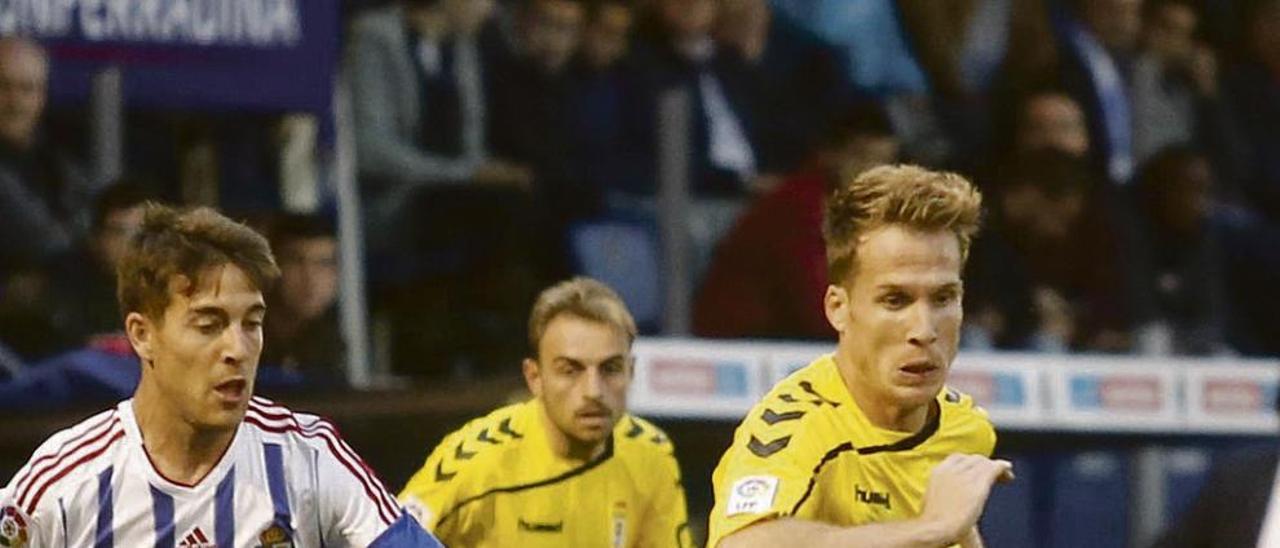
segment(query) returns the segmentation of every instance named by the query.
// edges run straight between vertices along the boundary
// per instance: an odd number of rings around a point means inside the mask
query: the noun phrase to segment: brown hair
[[[570,314],[584,319],[606,324],[623,332],[627,337],[629,346],[637,334],[636,324],[631,314],[618,294],[601,282],[587,277],[576,277],[552,286],[543,291],[538,297],[532,309],[528,326],[528,332],[531,356],[537,358],[539,344],[552,320],[562,314]]]
[[[979,229],[982,195],[965,177],[954,173],[934,171],[911,165],[886,165],[867,170],[838,188],[828,197],[823,227],[829,278],[833,284],[838,284],[852,274],[855,263],[855,254],[859,238],[873,229],[894,224],[921,230],[948,230],[953,232],[959,241],[962,257],[967,258],[970,241]]]
[[[132,240],[117,270],[118,298],[122,315],[139,312],[159,322],[170,302],[170,282],[178,275],[192,281],[188,291],[194,291],[200,275],[210,268],[230,264],[239,267],[259,290],[265,293],[280,275],[266,239],[255,231],[208,208],[181,210],[154,203],[146,203],[142,227]]]

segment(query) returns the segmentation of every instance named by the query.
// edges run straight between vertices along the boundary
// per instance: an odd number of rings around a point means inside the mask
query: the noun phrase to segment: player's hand
[[[978,455],[952,454],[933,469],[924,498],[924,507],[920,519],[942,531],[949,543],[954,543],[966,535],[975,527],[993,485],[997,481],[1009,481],[1013,479],[1012,463],[1002,460],[994,460]]]

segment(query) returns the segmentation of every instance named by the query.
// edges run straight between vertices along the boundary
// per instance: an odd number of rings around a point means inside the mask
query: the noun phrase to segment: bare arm
[[[746,528],[722,540],[718,548],[732,548],[766,546],[781,546],[832,547],[855,546],[875,548],[935,548],[946,544],[945,533],[939,529],[914,520],[878,523],[849,528],[840,527],[824,523],[790,518],[784,518],[760,523]]]
[[[861,546],[880,548],[935,548],[964,541],[966,548],[982,548],[981,540],[977,534],[976,525],[992,486],[997,480],[1012,480],[1012,465],[1006,461],[989,459],[983,456],[954,454],[948,457],[932,471],[924,499],[924,507],[920,516],[914,519],[844,527],[790,518],[767,521],[747,527],[723,539],[718,548],[728,548],[787,545],[812,547]]]

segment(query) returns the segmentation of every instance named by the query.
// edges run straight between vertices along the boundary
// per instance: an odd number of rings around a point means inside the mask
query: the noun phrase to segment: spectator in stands
[[[486,99],[479,34],[494,8],[494,0],[403,0],[362,15],[353,25],[346,66],[351,81],[358,164],[372,236],[389,235],[419,192],[435,187],[475,184],[527,186],[529,175],[526,169],[493,158],[486,149]]]
[[[1215,198],[1216,179],[1204,152],[1181,144],[1157,153],[1144,168],[1134,190],[1135,210],[1141,220],[1143,244],[1135,247],[1142,261],[1140,286],[1146,292],[1152,318],[1169,329],[1167,350],[1184,354],[1211,354],[1229,349],[1252,355],[1280,355],[1280,329],[1274,319],[1274,303],[1280,302],[1280,249],[1274,245],[1280,237],[1280,229],[1251,212]]]
[[[843,60],[837,50],[784,13],[773,8],[767,0],[722,0],[714,34],[719,46],[729,55],[738,57],[747,67],[748,75],[757,81],[750,86],[760,92],[753,103],[758,111],[754,116],[758,127],[761,171],[767,173],[788,173],[796,170],[817,145],[822,129],[849,92]]]
[[[646,185],[637,181],[647,176],[642,166],[646,159],[637,145],[640,138],[636,135],[642,128],[642,115],[634,107],[636,87],[634,80],[635,71],[631,56],[631,36],[635,21],[635,10],[629,0],[600,0],[587,3],[586,18],[578,56],[572,67],[572,109],[570,122],[579,177],[588,184],[592,194],[611,187],[640,188]]]
[[[1132,75],[1133,62],[1142,29],[1141,0],[1074,0],[1072,13],[1058,16],[1058,30],[1067,57],[1064,64],[1064,83],[1074,98],[1084,107],[1091,135],[1093,160],[1114,183],[1123,184],[1128,182],[1135,168],[1133,142],[1134,108],[1127,85]]]
[[[991,119],[992,111],[1009,92],[1027,90],[1029,83],[1041,81],[1047,75],[1056,75],[1058,54],[1045,4],[1043,0],[961,0],[946,2],[926,0],[898,0],[896,4],[903,28],[922,69],[928,77],[935,108],[954,148],[957,163],[962,163],[989,151],[994,135]]]
[[[1047,149],[1055,150],[1076,158],[1085,159],[1090,149],[1090,140],[1084,114],[1076,101],[1063,91],[1051,87],[1030,92],[1016,103],[1010,146],[1006,148],[1016,153]]]
[[[484,78],[494,54],[485,25],[493,11],[495,0],[404,0],[365,14],[353,24],[346,66],[351,78],[358,164],[365,209],[375,307],[388,310],[393,329],[393,361],[423,371],[474,370],[476,361],[469,353],[493,349],[492,340],[518,340],[523,318],[544,275],[546,245],[536,239],[543,234],[529,191],[532,178],[529,168],[496,158],[487,150],[488,102]],[[484,363],[496,369],[504,363]]]
[[[346,348],[337,317],[338,275],[338,245],[332,225],[321,216],[290,214],[275,219],[270,229],[272,249],[281,270],[280,282],[268,297],[270,314],[264,323],[264,343],[261,363],[265,366],[277,366],[289,371],[300,371],[318,381],[335,381],[342,378],[345,365]]]
[[[637,69],[640,73],[643,97],[638,107],[638,115],[654,118],[661,96],[670,90],[684,90],[690,98],[689,122],[692,126],[690,179],[691,191],[700,196],[743,197],[760,172],[760,153],[752,107],[753,93],[742,62],[718,48],[712,34],[720,3],[716,0],[656,0],[649,4],[659,27],[641,43],[637,56]],[[658,128],[652,127],[644,139],[652,149],[658,137]],[[647,188],[624,189],[651,195],[655,190],[651,183]]]
[[[969,324],[966,329],[966,345],[993,346],[1006,349],[1124,351],[1131,345],[1131,297],[1127,291],[1126,266],[1122,261],[1125,242],[1098,201],[1101,194],[1086,163],[1054,149],[1019,154],[998,168],[989,221],[982,237],[975,242],[966,291]]]
[[[515,6],[515,32],[510,41],[510,53],[493,64],[490,92],[490,139],[494,153],[531,167],[534,178],[534,193],[556,227],[562,227],[575,219],[591,215],[599,209],[602,201],[601,189],[586,184],[577,169],[579,151],[574,148],[574,77],[571,64],[578,49],[587,13],[584,0],[520,0]]]
[[[1280,0],[1259,0],[1244,21],[1248,22],[1243,31],[1248,37],[1249,50],[1243,63],[1233,69],[1228,81],[1231,106],[1234,110],[1236,127],[1241,131],[1244,142],[1243,153],[1236,158],[1229,175],[1237,176],[1244,197],[1252,205],[1260,209],[1273,222],[1280,222]]]
[[[1142,45],[1132,71],[1130,87],[1133,104],[1133,150],[1135,161],[1140,164],[1165,147],[1179,143],[1195,142],[1207,147],[1221,147],[1231,142],[1231,128],[1224,126],[1229,120],[1219,100],[1219,83],[1216,54],[1206,45],[1196,40],[1199,18],[1191,0],[1153,0],[1147,5]]]
[[[870,102],[850,109],[828,128],[823,144],[812,156],[809,166],[786,180],[782,185],[756,200],[718,247],[715,258],[696,298],[692,328],[698,336],[725,338],[774,338],[831,339],[834,335],[823,311],[823,298],[828,283],[824,240],[822,236],[822,212],[833,182],[853,179],[852,175],[841,178],[840,173],[855,174],[874,166],[895,161],[899,146],[885,111]]]
[[[119,333],[121,343],[128,344],[123,338],[122,319],[117,302],[116,289],[116,269],[132,236],[141,228],[144,204],[150,197],[140,184],[122,179],[111,185],[99,194],[94,203],[92,226],[88,240],[66,261],[59,265],[53,289],[58,305],[58,312],[63,318],[60,322],[71,340],[82,346],[95,336]]]
[[[69,250],[76,239],[83,236],[87,225],[89,188],[87,182],[63,152],[41,138],[39,127],[46,102],[49,60],[41,45],[24,38],[8,37],[0,40],[0,278],[19,269],[39,268],[47,261]]]

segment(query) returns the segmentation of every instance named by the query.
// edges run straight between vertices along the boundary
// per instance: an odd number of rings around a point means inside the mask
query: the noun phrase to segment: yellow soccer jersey
[[[819,359],[780,382],[750,412],[735,433],[733,444],[722,458],[712,477],[716,502],[710,518],[708,548],[714,548],[722,538],[758,521],[784,516],[847,526],[905,519],[919,516],[928,479],[933,467],[952,453],[991,455],[995,442],[995,432],[984,411],[974,405],[971,398],[946,388],[938,395],[939,413],[933,414],[922,430],[914,434],[889,431],[873,425],[853,401],[831,355]]]
[[[685,499],[671,442],[660,429],[630,414],[621,418],[602,455],[586,464],[562,460],[551,451],[543,422],[541,405],[537,399],[501,408],[447,436],[431,454],[400,495],[403,505],[448,546],[505,547],[681,547],[690,545]]]

